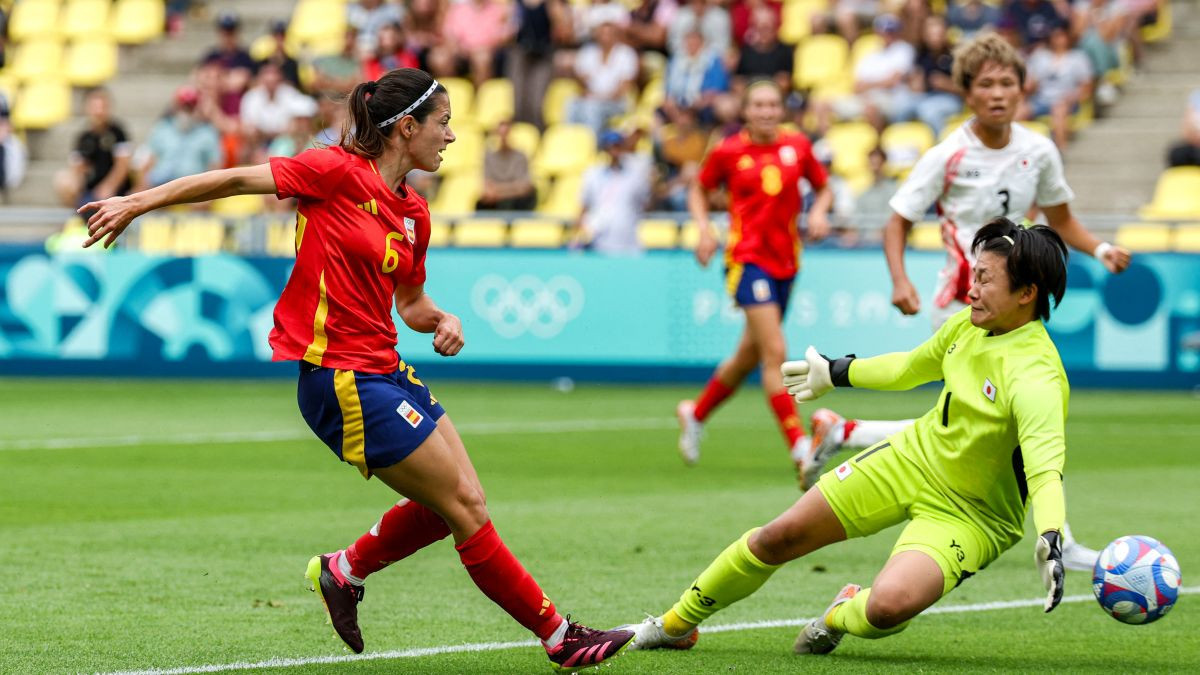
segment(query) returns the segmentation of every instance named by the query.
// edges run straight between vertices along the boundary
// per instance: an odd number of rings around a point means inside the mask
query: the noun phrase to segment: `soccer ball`
[[[1129,624],[1147,624],[1164,617],[1176,601],[1181,583],[1181,573],[1177,560],[1168,548],[1155,539],[1147,536],[1131,535],[1118,538],[1105,547],[1095,565],[1093,576],[1093,592],[1104,611],[1120,621]]]

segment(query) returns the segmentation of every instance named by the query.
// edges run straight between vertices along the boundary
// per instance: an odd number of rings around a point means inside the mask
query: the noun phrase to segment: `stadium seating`
[[[24,42],[28,40],[47,37],[56,38],[60,36],[61,27],[59,22],[60,6],[58,0],[22,0],[13,6],[7,22],[8,39],[16,43]]]
[[[17,44],[13,50],[12,59],[8,69],[18,80],[25,82],[41,80],[48,77],[53,78],[62,78],[63,47],[59,38],[42,36],[34,39],[29,39]]]
[[[100,35],[94,37],[82,38],[72,43],[66,50],[65,63],[65,74],[69,82],[76,87],[95,87],[113,78],[117,74],[118,58],[118,50],[116,42],[106,35]]]
[[[562,218],[575,218],[579,216],[581,209],[580,198],[582,186],[582,173],[571,173],[558,176],[550,186],[548,190],[538,192],[545,197],[535,210],[542,214]]]
[[[508,142],[515,149],[521,152],[531,159],[535,156],[540,143],[541,134],[535,125],[525,122],[513,122],[510,127]],[[494,149],[496,145],[495,137],[489,137],[489,147]]]
[[[1166,170],[1159,176],[1151,203],[1139,210],[1139,217],[1150,220],[1174,220],[1200,218],[1200,167],[1174,167]]]
[[[225,223],[215,218],[203,217],[189,217],[182,220],[176,224],[171,252],[179,256],[191,256],[210,255],[220,252],[224,247],[226,235]]]
[[[670,219],[646,219],[639,222],[638,229],[638,238],[643,247],[650,250],[673,249],[679,245],[680,228],[677,221]]]
[[[108,34],[108,15],[113,6],[111,0],[68,0],[63,6],[60,21],[62,28],[62,34],[69,40],[74,40]]]
[[[887,165],[889,173],[898,176],[907,175],[922,154],[934,145],[934,136],[932,130],[922,122],[901,122],[892,124],[885,128],[879,139],[880,144],[887,156]]]
[[[517,248],[561,248],[565,242],[565,231],[561,222],[554,220],[519,218],[512,222],[510,234],[510,245]]]
[[[1172,250],[1180,252],[1193,253],[1200,253],[1200,223],[1189,223],[1176,226],[1172,235],[1171,246]]]
[[[473,118],[486,130],[492,130],[499,122],[512,118],[514,111],[514,93],[511,80],[503,78],[494,78],[483,83],[476,92]]]
[[[825,137],[833,154],[832,170],[836,173],[846,177],[850,177],[868,170],[867,155],[879,142],[877,131],[868,122],[856,121],[837,123],[831,126]]]
[[[469,80],[457,77],[439,79],[438,81],[446,90],[450,100],[452,115],[452,128],[456,120],[459,127],[466,121],[473,124],[475,123],[472,112],[475,92],[474,87]]]
[[[167,254],[172,252],[174,247],[174,223],[169,217],[159,216],[144,216],[136,222],[136,248],[146,254]]]
[[[811,35],[812,21],[813,17],[827,9],[827,0],[789,0],[783,4],[779,32],[779,40],[785,44],[797,44]]]
[[[443,248],[448,246],[450,242],[451,228],[450,224],[446,221],[438,218],[431,219],[431,228],[429,242],[429,248]]]
[[[1131,223],[1122,225],[1116,231],[1114,243],[1131,251],[1140,252],[1162,252],[1171,249],[1171,229],[1169,225],[1145,223]]]
[[[276,219],[268,221],[266,225],[266,237],[265,248],[267,255],[278,257],[295,257],[295,218],[286,220]]]
[[[340,51],[345,39],[346,21],[345,4],[340,0],[300,0],[292,14],[286,39],[288,45],[299,52],[312,47],[318,47],[312,51],[325,52],[330,51],[332,45],[337,46],[332,51]]]
[[[814,35],[802,42],[797,48],[795,53],[794,80],[796,87],[802,89],[812,89],[825,84],[835,84],[846,77],[846,70],[849,57],[849,46],[841,35]]]
[[[555,176],[566,173],[580,173],[591,164],[596,153],[596,138],[588,126],[562,123],[549,127],[544,134],[532,167],[535,174]]]
[[[1152,43],[1159,42],[1166,39],[1171,35],[1173,27],[1173,13],[1171,7],[1172,3],[1168,1],[1159,3],[1156,21],[1152,24],[1141,27],[1141,36],[1143,40],[1148,43]]]
[[[908,242],[911,247],[918,250],[941,250],[945,247],[940,223],[929,221],[915,223],[909,234]]]
[[[451,175],[467,171],[478,171],[482,165],[484,153],[484,141],[483,132],[477,127],[469,125],[464,125],[455,129],[456,140],[445,149],[442,154],[443,160],[440,171],[444,175]]]
[[[230,217],[242,217],[260,214],[264,209],[263,195],[251,194],[229,196],[212,202],[211,211],[214,215]]]
[[[13,106],[11,120],[14,126],[19,129],[46,129],[67,120],[71,113],[71,90],[69,84],[53,76],[42,80],[31,82],[20,89]]]
[[[854,73],[861,61],[868,56],[882,50],[884,46],[883,38],[875,34],[865,34],[858,37],[851,47],[850,52],[849,71],[846,73],[849,79],[853,80]]]
[[[688,250],[695,250],[698,244],[700,236],[699,228],[695,222],[689,220],[680,230],[679,246]]]
[[[466,248],[494,248],[506,246],[508,225],[503,219],[495,218],[470,218],[457,222],[451,234],[451,242],[455,247]]]
[[[547,127],[563,122],[566,118],[566,106],[571,99],[579,95],[582,91],[580,84],[573,79],[563,78],[556,78],[550,82],[543,99],[543,120]]]
[[[473,213],[477,202],[482,191],[482,177],[479,172],[470,171],[446,176],[442,180],[434,199],[430,204],[431,212],[443,215],[464,215]]]
[[[162,0],[116,0],[111,12],[110,31],[114,39],[121,44],[144,44],[161,36],[164,30],[165,20],[165,7]]]

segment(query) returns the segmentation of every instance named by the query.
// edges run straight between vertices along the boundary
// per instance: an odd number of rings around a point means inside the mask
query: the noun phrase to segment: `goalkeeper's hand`
[[[1037,540],[1035,550],[1035,563],[1041,576],[1047,594],[1044,604],[1044,611],[1048,613],[1056,607],[1063,597],[1064,585],[1064,569],[1061,550],[1061,535],[1056,529],[1040,534]]]
[[[830,371],[830,361],[816,351],[814,346],[809,346],[806,351],[804,360],[790,361],[784,362],[781,367],[783,383],[789,394],[793,395],[796,401],[801,403],[813,400],[829,392],[834,386]]]

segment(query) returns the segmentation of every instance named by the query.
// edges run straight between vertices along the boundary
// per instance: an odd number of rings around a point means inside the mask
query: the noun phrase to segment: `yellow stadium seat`
[[[474,213],[477,202],[482,191],[482,175],[478,172],[464,172],[447,176],[442,179],[435,198],[430,204],[430,211],[439,215],[465,215]]]
[[[98,36],[93,38],[84,38],[73,43],[66,49],[65,66],[65,74],[72,85],[79,87],[95,87],[111,79],[116,75],[118,66],[118,46],[109,36]]]
[[[110,15],[110,33],[120,44],[144,44],[161,36],[164,30],[165,18],[165,7],[162,0],[116,0]]]
[[[1114,239],[1114,244],[1136,252],[1161,252],[1171,250],[1171,229],[1169,225],[1149,223],[1130,223],[1119,226]]]
[[[451,226],[447,221],[437,218],[431,219],[431,227],[429,241],[429,248],[444,248],[450,245]]]
[[[534,173],[544,175],[557,175],[573,172],[581,172],[591,164],[596,154],[596,139],[591,129],[585,125],[565,124],[558,124],[548,128],[542,138],[538,153],[535,157],[533,164]]]
[[[536,126],[526,122],[513,122],[510,127],[509,136],[509,144],[515,149],[525,154],[527,158],[533,158],[536,154],[540,141],[541,135]],[[493,149],[497,148],[497,141],[493,135],[489,140],[489,147]]]
[[[226,233],[224,223],[214,218],[204,217],[192,217],[184,219],[177,223],[174,234],[173,251],[176,255],[185,256],[195,256],[210,255],[220,252],[224,246]]]
[[[565,242],[565,234],[563,225],[560,221],[528,218],[518,218],[512,222],[510,234],[510,245],[519,248],[561,248]]]
[[[296,5],[288,25],[287,43],[293,48],[301,49],[311,44],[326,44],[334,40],[343,45],[346,27],[346,9],[344,3],[339,0],[301,0]]]
[[[506,245],[508,225],[503,219],[493,218],[472,218],[458,221],[451,234],[451,241],[454,246],[464,248],[498,248]]]
[[[475,93],[474,87],[469,80],[457,77],[451,77],[437,80],[446,89],[450,102],[452,114],[452,126],[454,126],[453,118],[461,122],[465,118],[473,118],[473,102]]]
[[[678,247],[680,230],[679,223],[670,219],[644,219],[638,223],[638,237],[641,244],[644,248],[653,250],[674,249]]]
[[[481,85],[476,93],[474,104],[474,117],[484,129],[491,130],[500,122],[507,119],[511,119],[514,113],[514,94],[512,82],[505,78],[496,78],[485,81]]]
[[[18,93],[12,111],[12,124],[19,129],[45,129],[67,120],[71,114],[71,89],[68,83],[54,78],[27,83]]]
[[[832,83],[845,78],[849,54],[849,47],[845,39],[838,35],[829,34],[811,36],[802,42],[795,51],[794,83],[799,89],[812,89],[826,83]]]
[[[14,48],[11,62],[7,70],[20,81],[28,82],[48,78],[60,78],[62,74],[63,46],[57,38],[39,38],[25,41]]]
[[[1155,23],[1141,27],[1141,36],[1144,42],[1149,43],[1159,42],[1166,39],[1171,36],[1173,25],[1173,17],[1171,7],[1172,3],[1169,1],[1158,3],[1158,13]]]
[[[8,38],[13,42],[18,43],[37,38],[58,37],[61,31],[60,20],[60,8],[58,0],[21,0],[12,6],[7,26],[8,30]]]
[[[537,208],[537,212],[547,215],[563,218],[572,219],[577,218],[581,212],[581,203],[582,175],[577,173],[559,174],[546,192],[543,201]]]
[[[19,84],[17,78],[8,70],[0,70],[0,92],[11,108],[14,104]]]
[[[551,81],[545,93],[543,100],[543,121],[547,127],[558,124],[566,118],[566,107],[569,101],[580,94],[582,90],[580,84],[573,79],[563,78],[558,78]]]
[[[700,232],[697,224],[693,221],[689,221],[681,228],[680,235],[680,246],[688,250],[695,250],[698,244],[700,237]],[[720,231],[717,232],[718,239],[724,239],[724,233]]]
[[[1139,209],[1139,216],[1145,219],[1157,220],[1190,219],[1200,217],[1200,167],[1175,167],[1163,171],[1159,176],[1151,203]]]
[[[652,118],[657,109],[661,107],[665,98],[665,83],[664,79],[660,77],[649,81],[643,89],[635,109],[635,114],[639,116]]]
[[[288,220],[272,220],[267,223],[265,249],[268,255],[276,257],[294,257],[296,252],[295,245],[295,218]]]
[[[858,37],[851,47],[850,56],[850,76],[853,78],[854,73],[861,60],[874,53],[881,51],[884,47],[884,42],[881,36],[874,34],[863,34]]]
[[[956,130],[973,115],[969,112],[962,112],[947,119],[947,120],[938,136],[938,142],[945,140],[948,136]]]
[[[251,58],[256,61],[263,61],[270,57],[274,52],[276,43],[275,37],[271,35],[261,35],[252,41],[248,49]],[[285,51],[289,51],[285,46]]]
[[[942,250],[945,246],[942,236],[942,229],[940,223],[934,222],[921,222],[915,224],[909,234],[909,243],[914,249],[923,250]]]
[[[211,205],[211,212],[215,215],[229,217],[243,217],[256,215],[262,213],[264,209],[263,195],[255,194],[242,194],[228,197],[214,201]]]
[[[174,248],[174,224],[170,218],[158,216],[141,217],[137,224],[137,247],[141,252],[149,254],[166,254],[172,252]]]
[[[814,16],[826,10],[827,6],[826,0],[790,0],[783,4],[779,34],[779,39],[783,44],[795,45],[812,34],[812,20]]]
[[[831,126],[825,137],[833,154],[832,170],[845,177],[867,168],[867,154],[878,144],[878,135],[874,127],[865,122],[841,122]]]
[[[468,171],[478,171],[482,165],[485,148],[483,132],[470,126],[456,130],[456,140],[448,146],[442,153],[443,161],[439,171],[445,176]]]
[[[1172,249],[1179,252],[1196,253],[1200,253],[1200,223],[1189,223],[1179,225],[1175,228],[1172,238]]]
[[[107,36],[108,31],[109,15],[113,3],[109,0],[68,0],[63,8],[61,17],[62,31],[67,38],[72,40],[102,35]]]
[[[934,145],[934,136],[932,130],[922,122],[902,122],[889,125],[880,136],[880,144],[887,155],[888,170],[894,175],[905,173],[913,167],[921,155]]]

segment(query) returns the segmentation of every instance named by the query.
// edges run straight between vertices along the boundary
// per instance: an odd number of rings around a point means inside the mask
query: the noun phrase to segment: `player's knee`
[[[871,588],[866,610],[866,616],[871,625],[881,629],[889,629],[897,626],[909,620],[915,614],[912,595],[903,585],[892,583],[878,583]]]
[[[761,528],[751,539],[750,546],[753,553],[764,563],[771,565],[776,565],[788,562],[800,556],[800,552],[804,549],[805,541],[804,528],[790,527],[776,520],[769,523]]]
[[[443,508],[443,515],[453,529],[469,528],[476,528],[487,522],[490,517],[488,513],[482,491],[471,481],[464,476],[459,481],[453,494],[448,496],[447,502]]]

